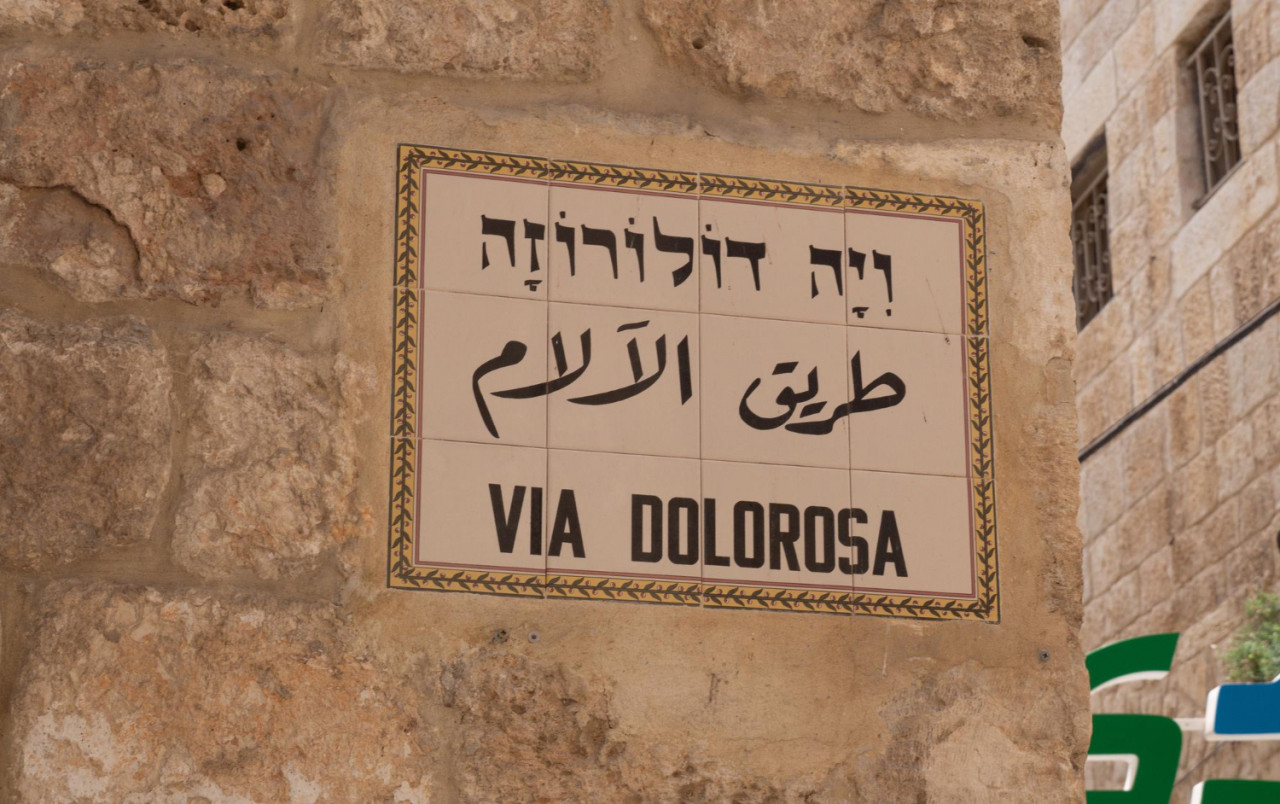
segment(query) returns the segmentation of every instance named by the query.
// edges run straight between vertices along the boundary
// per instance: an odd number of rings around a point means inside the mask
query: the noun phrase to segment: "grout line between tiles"
[[[850,297],[852,293],[851,268],[849,264],[848,205],[847,191],[842,186],[842,210],[847,215],[842,219],[841,232],[841,240],[842,244],[840,262],[845,281],[843,287],[842,312],[845,317],[845,330],[843,339],[844,353],[843,373],[846,383],[846,399],[853,399],[853,387],[849,338]],[[845,422],[849,467],[846,475],[849,504],[849,508],[854,508],[854,471],[852,467],[854,450],[854,428],[846,418]],[[848,615],[853,616],[852,596],[857,592],[857,574],[850,573],[849,587],[851,597]],[[853,545],[851,540],[848,551],[850,561],[853,561]]]
[[[551,510],[553,503],[551,496],[552,489],[550,435],[551,403],[549,399],[545,399],[543,445],[545,453],[545,485],[543,495],[543,536],[541,544],[543,563],[542,586],[542,599],[546,600],[546,586],[550,571],[549,564],[549,547],[551,536]],[[546,166],[546,209],[545,228],[547,248],[545,264],[546,276],[546,292],[545,296],[546,324],[543,335],[544,341],[550,340],[551,314],[554,289],[552,279],[553,260],[551,235],[553,223],[551,181],[552,163],[547,159]],[[549,349],[544,364],[544,382],[549,381],[551,374],[550,363],[552,356]]]
[[[389,433],[387,438],[463,444],[472,444],[485,447],[501,447],[519,449],[534,449],[562,453],[569,452],[626,457],[648,458],[661,460],[696,461],[721,464],[754,465],[836,472],[857,472],[881,475],[896,475],[914,477],[969,480],[975,479],[969,474],[952,474],[873,469],[856,467],[836,467],[763,460],[743,460],[708,458],[686,455],[672,455],[637,452],[620,452],[616,450],[590,449],[571,447],[554,447],[504,442],[495,443],[462,438],[396,436]]]
[[[440,294],[534,303],[550,303],[597,308],[606,308],[716,317],[754,321],[766,321],[790,324],[835,327],[882,332],[962,337],[973,340],[982,340],[991,337],[986,333],[975,335],[959,331],[952,332],[907,328],[897,328],[835,322],[813,321],[745,314],[737,315],[724,313],[702,312],[700,297],[697,311],[672,307],[666,308],[637,305],[633,306],[614,303],[601,303],[588,301],[540,299],[514,295],[507,295],[420,286],[391,285],[393,293],[402,290],[417,290],[422,297],[428,294]],[[695,259],[695,266],[700,266]]]
[[[702,230],[702,172],[697,172],[695,182],[696,204],[696,218],[694,234],[693,265],[694,271],[691,278],[697,283],[697,295],[698,371],[698,419],[699,501],[705,500],[705,476],[703,419],[703,410],[706,387],[704,383],[705,345],[702,328],[703,315],[701,250],[697,246]],[[699,607],[705,607],[706,568],[705,557],[706,536],[703,532],[706,524],[705,503],[700,511],[699,534],[702,542],[699,546],[699,588],[698,603]]]

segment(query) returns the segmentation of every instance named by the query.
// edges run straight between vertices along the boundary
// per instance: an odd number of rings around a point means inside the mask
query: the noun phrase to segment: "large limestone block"
[[[1068,46],[1072,44],[1084,27],[1105,4],[1107,0],[1062,0],[1061,5],[1062,18],[1061,22],[1063,43]]]
[[[192,302],[216,301],[226,294],[248,294],[262,307],[289,307],[317,303],[333,270],[328,211],[329,190],[322,145],[328,111],[324,90],[274,74],[250,73],[188,61],[115,64],[65,58],[27,59],[20,56],[5,63],[0,98],[0,180],[28,188],[68,188],[106,212],[129,232],[139,253],[138,278],[119,295],[174,296]],[[93,301],[101,290],[88,275],[72,271],[64,279],[76,296]]]
[[[1242,86],[1239,92],[1238,108],[1240,115],[1239,125],[1242,152],[1247,156],[1262,146],[1275,132],[1280,123],[1280,59],[1273,59],[1255,72],[1250,81]]]
[[[847,769],[823,776],[763,773],[751,762],[725,763],[708,756],[706,750],[620,729],[614,683],[549,656],[523,634],[472,626],[472,645],[430,651],[418,645],[395,647],[378,627],[345,618],[329,603],[281,601],[258,596],[63,582],[46,587],[32,604],[27,629],[32,646],[12,699],[12,783],[22,801],[426,802],[568,801],[739,802],[754,804],[851,799]]]
[[[83,301],[106,301],[126,295],[137,285],[138,252],[128,231],[103,211],[68,189],[21,188],[0,182],[0,262],[34,268],[52,282]]]
[[[1104,371],[1111,361],[1127,349],[1135,337],[1135,330],[1132,320],[1130,300],[1124,294],[1110,300],[1079,334],[1076,361],[1073,367],[1073,373],[1078,386],[1083,388]]]
[[[30,626],[31,652],[14,694],[12,708],[13,772],[17,797],[24,801],[377,801],[428,802],[430,746],[413,680],[390,673],[352,645],[329,604],[281,602],[258,598],[62,582],[46,588],[33,603]]]
[[[1230,309],[1223,312],[1228,331],[1254,317],[1270,302],[1280,296],[1280,214],[1273,212],[1241,239],[1224,261],[1230,281]]]
[[[366,68],[448,75],[462,75],[579,81],[595,77],[600,71],[610,26],[610,5],[604,0],[500,0],[488,4],[462,0],[329,0],[322,14],[322,45],[326,58],[333,63]]]
[[[1062,136],[1069,157],[1074,161],[1081,155],[1084,149],[1103,128],[1118,102],[1115,61],[1113,57],[1105,56],[1074,93],[1065,97],[1064,104],[1066,110],[1063,125]]]
[[[1012,5],[998,0],[956,3],[939,0],[888,4],[874,0],[766,0],[695,0],[679,3],[662,0],[646,0],[643,14],[669,59],[708,80],[745,94],[834,102],[870,112],[908,111],[932,117],[967,120],[993,116],[1027,118],[1056,131],[1060,120],[1057,3],[1047,0]]]
[[[456,746],[451,775],[457,786],[457,800],[472,802],[537,801],[554,802],[650,801],[655,802],[725,802],[797,804],[825,796],[833,797],[840,784],[808,774],[791,774],[785,779],[755,772],[746,762],[742,766],[714,761],[696,748],[636,737],[619,728],[612,698],[614,684],[581,674],[561,663],[541,657],[503,629],[488,644],[453,654],[441,666],[433,692],[450,715],[446,724]]]
[[[117,223],[103,210],[90,204],[68,189],[20,188],[0,182],[0,262],[34,268],[50,281],[84,301],[103,301],[126,295],[136,286],[138,254],[127,229]]]
[[[1063,91],[1067,96],[1073,93],[1106,53],[1136,20],[1140,3],[1136,0],[1113,0],[1103,6],[1065,51],[1063,61]],[[1117,56],[1121,52],[1117,46]]]
[[[23,570],[47,567],[148,538],[170,472],[170,375],[163,346],[142,323],[131,319],[67,325],[42,324],[8,309],[0,314],[0,568]]]
[[[1156,17],[1156,52],[1162,52],[1171,45],[1176,43],[1190,45],[1196,44],[1192,38],[1202,33],[1212,21],[1222,13],[1221,5],[1207,0],[1166,0],[1159,8],[1160,13]]]
[[[166,32],[221,38],[233,38],[239,42],[271,42],[279,37],[289,12],[290,0],[140,0],[4,0],[0,0],[0,32],[19,32],[33,29],[59,34],[75,32],[99,34],[114,31]]]
[[[1203,275],[1247,232],[1275,206],[1280,185],[1275,146],[1268,146],[1259,150],[1222,184],[1181,230],[1173,242],[1172,288],[1175,298],[1180,297]]]
[[[246,336],[219,336],[197,348],[190,361],[191,416],[184,467],[184,484],[178,508],[173,543],[174,558],[195,573],[211,578],[226,578],[249,573],[268,579],[298,575],[315,568],[323,556],[333,553],[356,533],[351,488],[353,473],[351,434],[343,416],[342,380],[335,377],[331,360],[327,372],[304,355],[272,341]]]
[[[1142,7],[1129,28],[1114,41],[1114,55],[1116,63],[1117,85],[1118,94],[1123,97],[1133,88],[1138,86],[1155,57],[1154,47],[1155,25],[1155,12],[1150,4]],[[1142,92],[1135,93],[1135,97],[1142,97]]]

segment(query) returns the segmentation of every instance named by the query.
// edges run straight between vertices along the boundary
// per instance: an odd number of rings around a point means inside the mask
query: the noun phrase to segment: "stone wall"
[[[1099,133],[1105,132],[1109,167],[1110,237],[1115,297],[1080,333],[1075,371],[1082,448],[1280,296],[1280,176],[1277,172],[1277,100],[1280,96],[1280,2],[1160,2],[1063,0],[1065,136],[1072,159]],[[1166,682],[1147,682],[1094,695],[1094,710],[1202,718],[1207,690],[1227,680],[1221,656],[1242,618],[1244,600],[1259,589],[1275,589],[1280,506],[1280,320],[1273,319],[1218,358],[1083,464],[1080,525],[1085,537],[1085,614],[1082,637],[1087,650],[1118,639],[1166,631],[1182,632],[1172,672]],[[1184,61],[1192,45],[1229,7],[1232,16],[1243,162],[1203,203],[1194,102]],[[1280,753],[1241,744],[1206,746],[1202,738],[1187,733],[1177,801],[1185,801],[1192,784],[1206,778],[1277,778]]]
[[[1078,800],[1088,724],[1078,627],[1081,615],[1066,178],[1060,127],[1058,10],[1053,0],[886,4],[869,0],[766,2],[371,0],[0,0],[0,583],[0,801],[901,801]],[[710,611],[396,592],[385,588],[394,148],[401,141],[957,195],[981,199],[987,209],[1002,617],[999,624]]]

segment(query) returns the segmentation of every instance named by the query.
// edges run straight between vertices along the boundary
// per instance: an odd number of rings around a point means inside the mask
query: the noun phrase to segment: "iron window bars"
[[[1073,290],[1076,303],[1077,329],[1082,329],[1095,317],[1112,297],[1113,293],[1108,227],[1107,153],[1104,143],[1093,147],[1073,170],[1071,239],[1073,248],[1074,266]]]
[[[1231,16],[1229,12],[1216,22],[1194,50],[1186,62],[1193,78],[1199,113],[1201,154],[1205,179],[1205,192],[1201,202],[1217,189],[1241,161],[1237,111],[1234,46],[1232,36]]]

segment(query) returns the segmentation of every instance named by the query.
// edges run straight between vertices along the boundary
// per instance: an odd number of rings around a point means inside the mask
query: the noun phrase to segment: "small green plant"
[[[1228,665],[1230,681],[1238,682],[1270,682],[1280,674],[1280,597],[1270,592],[1260,592],[1245,603],[1246,622],[1239,632],[1233,637],[1231,645],[1225,656]]]

